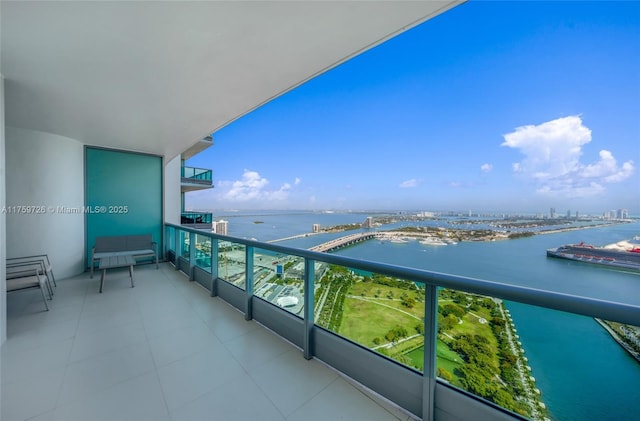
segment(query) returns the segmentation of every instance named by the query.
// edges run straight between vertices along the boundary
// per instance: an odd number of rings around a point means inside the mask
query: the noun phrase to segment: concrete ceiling
[[[53,133],[79,140],[86,144],[159,154],[172,158],[203,137],[298,85],[391,37],[457,5],[460,1],[346,1],[330,2],[286,1],[226,2],[222,1],[50,2],[3,0],[0,4],[1,41],[1,72],[5,79],[6,125]]]

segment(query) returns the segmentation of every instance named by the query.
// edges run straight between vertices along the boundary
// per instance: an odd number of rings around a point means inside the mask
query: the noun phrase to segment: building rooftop
[[[142,419],[167,420],[237,419],[310,420],[316,419],[409,420],[410,416],[315,359],[305,361],[302,351],[254,321],[245,321],[243,314],[219,298],[211,297],[207,291],[168,264],[162,264],[157,271],[153,265],[136,266],[134,270],[135,288],[130,288],[127,269],[113,269],[106,274],[104,293],[98,294],[99,277],[90,278],[85,274],[58,282],[49,312],[44,311],[39,291],[15,294],[8,300],[7,341],[2,349],[2,420],[80,420],[107,419],[130,420]]]

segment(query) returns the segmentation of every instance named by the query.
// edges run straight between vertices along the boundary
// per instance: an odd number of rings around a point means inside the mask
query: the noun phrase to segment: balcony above
[[[194,156],[208,148],[213,145],[213,137],[210,135],[195,143],[190,147],[183,152],[182,151],[181,158],[186,160]]]
[[[184,192],[213,188],[212,175],[212,170],[206,169],[183,166],[181,169],[181,191]]]
[[[181,215],[181,225],[193,228],[200,229],[212,229],[212,213],[206,212],[183,212]]]

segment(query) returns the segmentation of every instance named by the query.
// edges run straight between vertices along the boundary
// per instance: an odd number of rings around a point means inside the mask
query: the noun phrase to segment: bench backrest
[[[148,250],[152,249],[152,235],[137,235],[135,236],[126,236],[126,251],[144,250]]]
[[[146,250],[152,249],[152,235],[133,235],[131,236],[119,236],[97,237],[95,243],[95,253],[112,252]]]
[[[105,252],[109,252],[126,251],[126,236],[110,236],[108,237],[97,237],[95,241],[95,251],[100,253]]]

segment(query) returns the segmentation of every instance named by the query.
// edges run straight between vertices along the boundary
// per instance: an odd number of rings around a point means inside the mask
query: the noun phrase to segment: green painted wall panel
[[[160,249],[162,243],[163,206],[162,201],[162,157],[121,151],[85,147],[85,182],[86,232],[87,268],[96,236],[106,236],[152,234]]]

